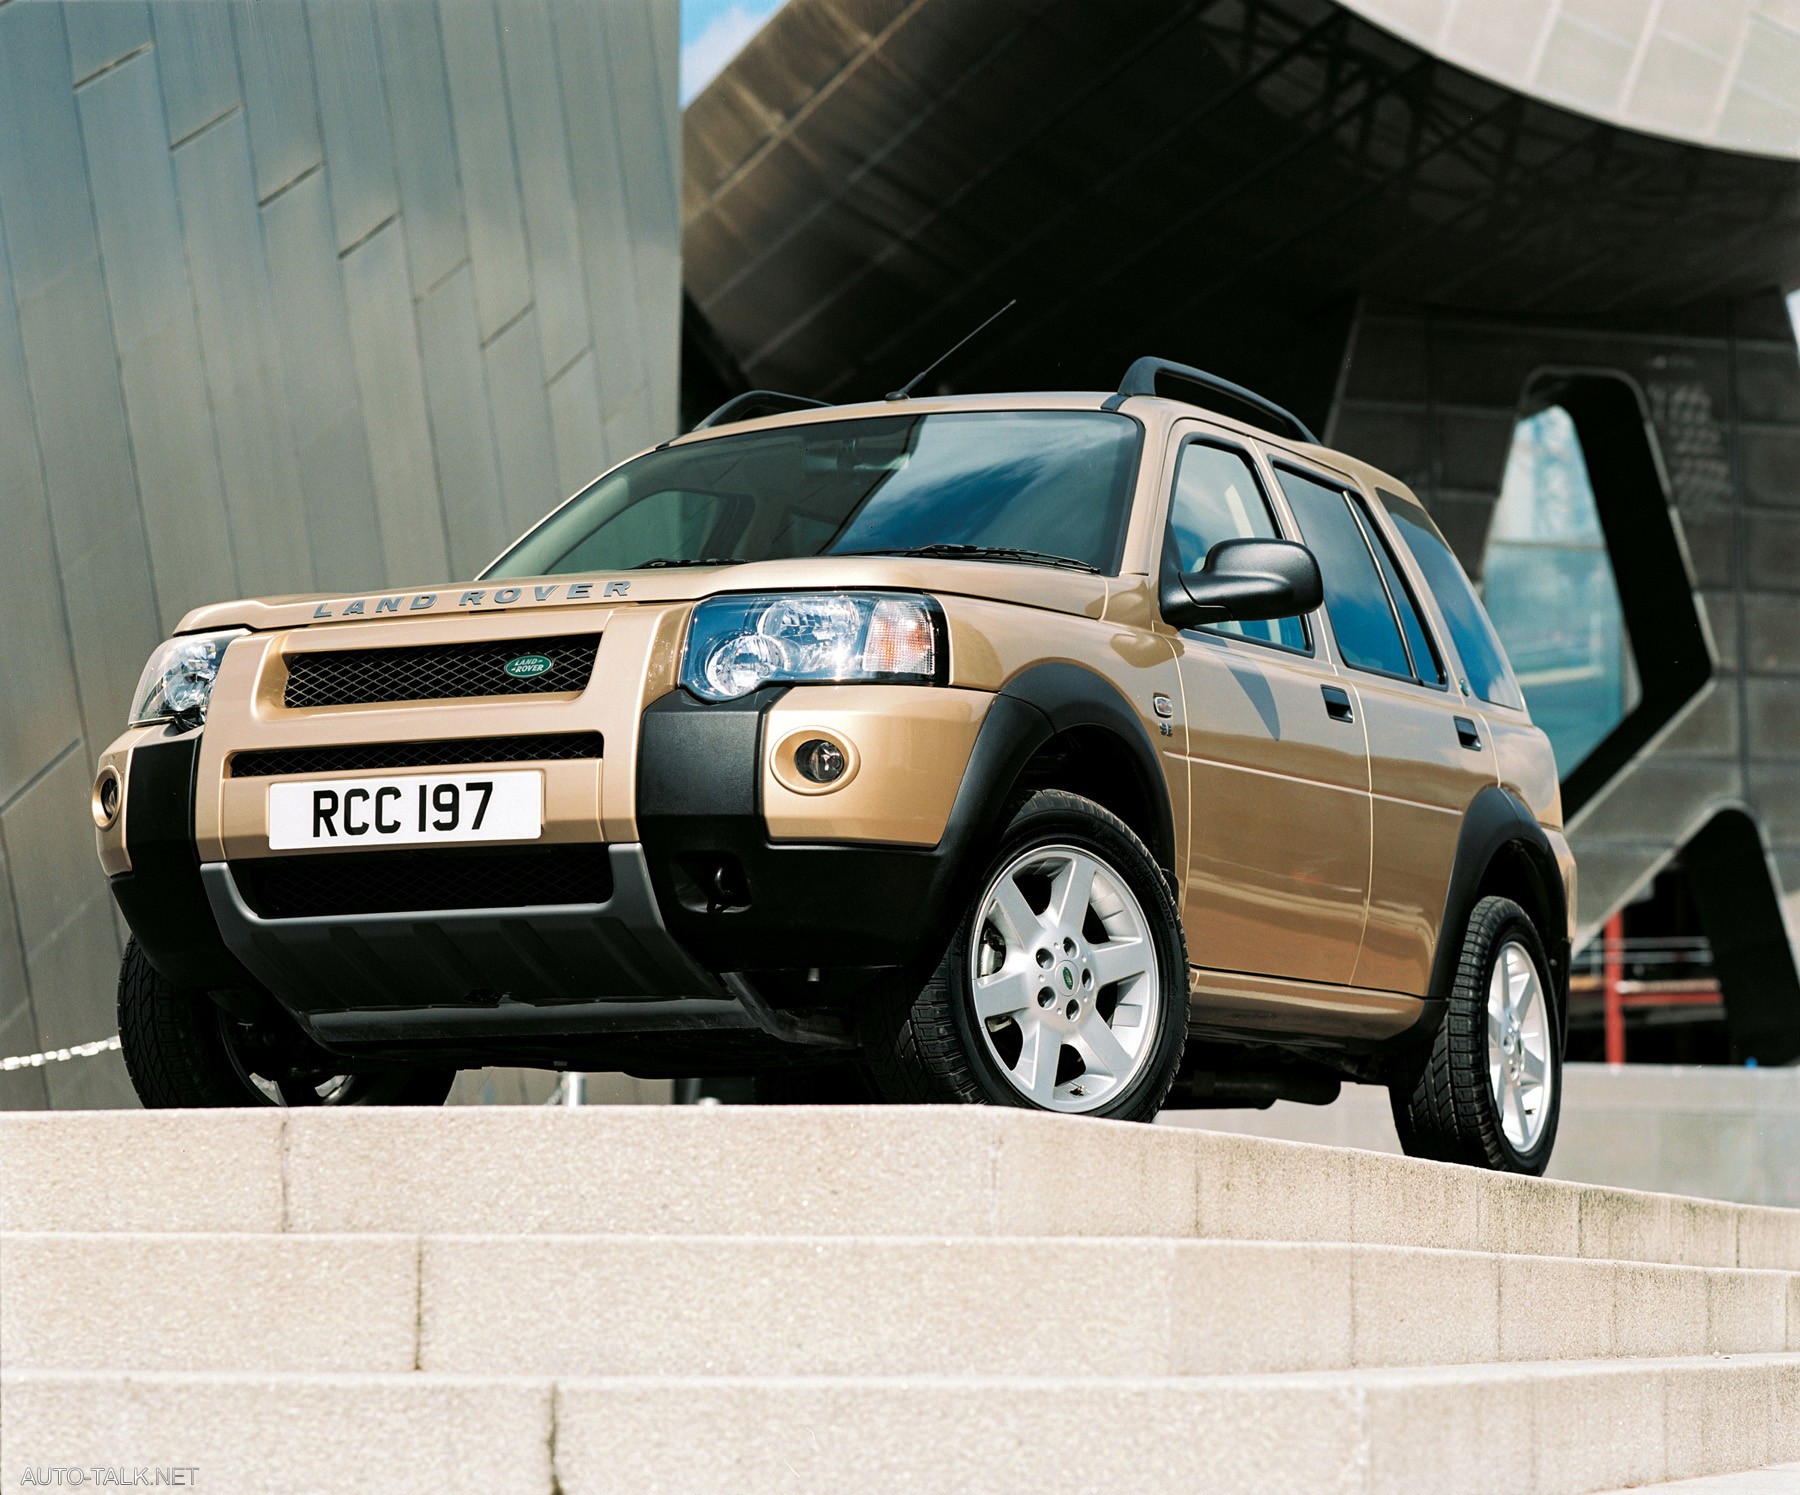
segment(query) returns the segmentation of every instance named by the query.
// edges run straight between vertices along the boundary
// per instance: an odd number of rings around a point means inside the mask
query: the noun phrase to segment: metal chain
[[[118,1035],[105,1039],[33,1054],[0,1058],[0,1072],[29,1068],[40,1067],[46,1064],[91,1056],[120,1049],[121,1041]]]

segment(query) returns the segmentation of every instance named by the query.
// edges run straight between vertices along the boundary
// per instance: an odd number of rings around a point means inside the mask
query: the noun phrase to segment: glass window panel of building
[[[1485,605],[1506,647],[1533,718],[1551,739],[1559,772],[1564,778],[1623,719],[1639,699],[1636,671],[1617,589],[1575,424],[1563,407],[1553,406],[1518,421],[1488,539],[1482,585]]]

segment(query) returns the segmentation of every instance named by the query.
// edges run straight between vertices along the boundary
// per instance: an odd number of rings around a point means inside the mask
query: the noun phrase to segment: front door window
[[[1224,540],[1242,538],[1280,538],[1269,504],[1246,457],[1236,450],[1202,441],[1190,441],[1182,448],[1178,462],[1170,512],[1170,542],[1183,573],[1199,571],[1210,548]],[[1305,621],[1299,617],[1266,621],[1217,623],[1209,629],[1302,651],[1310,647]]]

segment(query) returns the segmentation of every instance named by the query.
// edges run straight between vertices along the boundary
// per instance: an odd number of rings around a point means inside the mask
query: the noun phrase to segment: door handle
[[[1351,724],[1355,720],[1353,707],[1347,691],[1333,685],[1322,685],[1321,689],[1327,713],[1333,720]]]
[[[1470,718],[1458,716],[1454,720],[1461,747],[1474,751],[1481,751],[1483,743],[1476,725]]]

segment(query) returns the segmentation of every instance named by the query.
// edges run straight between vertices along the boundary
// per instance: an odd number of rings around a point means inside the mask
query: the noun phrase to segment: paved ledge
[[[996,1375],[1039,1364],[1073,1375],[1187,1375],[1708,1354],[1800,1352],[1800,1274],[1346,1244],[1074,1237],[369,1236],[163,1233],[0,1235],[0,1363],[10,1370],[372,1372],[404,1370],[545,1375],[652,1375],[678,1366],[709,1375]]]
[[[1800,1066],[1748,1069],[1738,1067],[1573,1064],[1566,1067],[1563,1116],[1550,1174],[1559,1179],[1778,1206],[1800,1207]],[[1385,1089],[1350,1085],[1334,1105],[1319,1108],[1280,1102],[1267,1110],[1174,1111],[1163,1115],[1167,1124],[1394,1153],[1399,1151]]]
[[[21,1487],[24,1469],[63,1464],[187,1465],[231,1495],[598,1495],[603,1492],[931,1492],[1002,1488],[1224,1495],[1579,1495],[1800,1460],[1800,1212],[1503,1176],[1362,1151],[979,1108],[492,1108],[323,1112],[14,1113],[0,1118],[0,1490]]]
[[[1630,1491],[1614,1491],[1609,1495],[1796,1495],[1800,1490],[1800,1463],[1786,1463],[1743,1472],[1723,1474],[1649,1486],[1638,1486]]]
[[[536,1379],[415,1375],[323,1376],[21,1373],[0,1378],[7,1422],[0,1486],[12,1490],[41,1449],[115,1449],[135,1462],[197,1465],[208,1484],[241,1495],[367,1495],[597,1495],[636,1491],[786,1495],[1027,1489],[1133,1495],[1202,1488],[1210,1495],[1431,1495],[1490,1490],[1511,1495],[1571,1495],[1762,1466],[1800,1456],[1800,1356],[1177,1379],[1033,1377]]]
[[[1800,1270],[1800,1212],[1501,1175],[1373,1153],[1192,1130],[1041,1116],[998,1108],[499,1107],[419,1110],[0,1113],[0,1230],[333,1232],[362,1234],[1091,1235],[1322,1241],[1721,1267]]]

